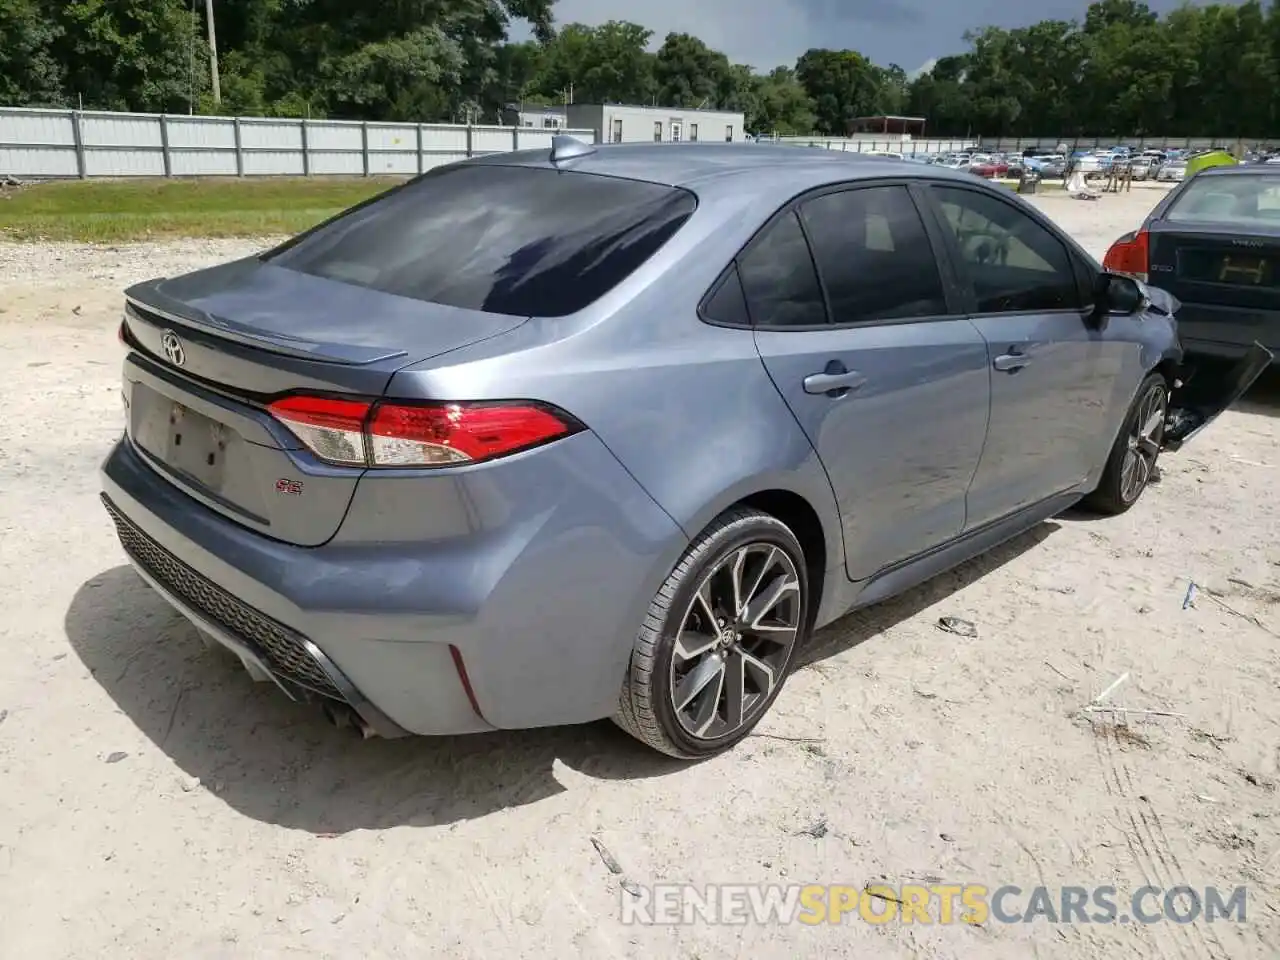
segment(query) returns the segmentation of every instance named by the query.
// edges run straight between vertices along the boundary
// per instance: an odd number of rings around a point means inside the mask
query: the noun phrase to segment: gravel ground
[[[113,247],[0,246],[0,583],[8,611],[0,628],[0,918],[0,957],[429,957],[934,958],[1275,958],[1280,951],[1280,646],[1279,390],[1274,380],[1164,465],[1164,479],[1125,517],[1097,522],[1070,513],[895,601],[847,618],[822,633],[812,662],[795,675],[761,731],[728,756],[692,767],[651,755],[609,725],[460,738],[365,743],[327,726],[312,709],[292,705],[200,645],[193,631],[130,572],[96,498],[96,466],[120,431],[118,320],[122,286],[254,251],[266,240]],[[619,921],[624,884],[921,882],[1116,886],[1123,897],[1143,885],[1249,886],[1246,924],[940,924],[632,927]],[[1095,252],[1138,221],[1157,194],[1141,189],[1089,203],[1051,196],[1038,201]],[[1172,715],[1135,719],[1127,730],[1082,717],[1078,710],[1125,672],[1115,700]],[[934,626],[941,615],[973,621],[977,637],[950,636]],[[1204,588],[1184,610],[1188,578]],[[593,838],[624,873],[611,872]]]

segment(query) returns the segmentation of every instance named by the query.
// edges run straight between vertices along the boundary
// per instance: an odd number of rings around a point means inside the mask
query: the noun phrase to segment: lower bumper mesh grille
[[[303,636],[249,606],[172,555],[131,522],[104,496],[104,504],[114,523],[121,543],[127,553],[161,585],[231,635],[259,654],[278,675],[322,696],[337,700],[345,699],[315,659],[308,653]]]

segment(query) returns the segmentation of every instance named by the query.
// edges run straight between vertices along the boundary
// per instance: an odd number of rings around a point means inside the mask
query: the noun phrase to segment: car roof
[[[1198,176],[1269,176],[1273,177],[1280,176],[1280,169],[1273,167],[1269,169],[1266,165],[1258,164],[1233,164],[1208,167],[1200,171]]]
[[[779,190],[792,194],[828,184],[866,178],[933,178],[972,182],[972,175],[929,165],[908,163],[901,159],[817,148],[753,143],[676,143],[598,144],[592,153],[561,162],[560,169],[660,183],[677,187],[707,189],[723,184],[742,185],[745,178],[756,188],[776,185]],[[489,155],[469,162],[549,168],[553,167],[550,148]]]

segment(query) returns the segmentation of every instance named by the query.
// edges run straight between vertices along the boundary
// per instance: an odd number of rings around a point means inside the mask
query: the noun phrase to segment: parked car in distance
[[[1138,229],[1119,238],[1104,258],[1104,267],[1157,284],[1180,300],[1179,327],[1185,349],[1191,353],[1235,359],[1245,356],[1257,341],[1274,352],[1280,349],[1280,172],[1259,164],[1210,167],[1181,183],[1159,202]]]
[[[1110,514],[1137,503],[1162,449],[1177,449],[1235,398],[1251,366],[1186,401],[1176,386],[1181,359],[1172,297],[1131,278],[1105,272],[1068,234],[1020,198],[962,172],[848,153],[762,144],[590,145],[558,135],[551,149],[486,156],[437,168],[257,256],[129,288],[122,327],[125,429],[101,468],[103,500],[135,569],[202,632],[294,698],[319,700],[331,718],[371,734],[454,734],[612,719],[652,748],[685,759],[715,755],[740,741],[770,708],[812,632],[854,608],[883,600],[1021,533],[1082,499]]]
[[[969,171],[978,176],[988,179],[1005,176],[1008,171],[1008,163],[1002,157],[990,155],[976,154],[971,157],[968,166]]]
[[[1155,179],[1160,182],[1178,182],[1183,180],[1186,175],[1187,164],[1185,159],[1178,158],[1167,161],[1158,168]]]
[[[1038,174],[1041,178],[1054,179],[1059,179],[1066,175],[1067,159],[1063,155],[1042,154],[1024,158],[1025,168]]]

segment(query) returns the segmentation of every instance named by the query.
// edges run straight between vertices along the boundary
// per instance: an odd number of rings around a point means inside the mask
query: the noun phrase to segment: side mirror
[[[1144,311],[1150,303],[1143,287],[1139,282],[1131,277],[1120,274],[1108,273],[1101,273],[1097,276],[1094,286],[1095,315],[1099,318],[1106,315],[1132,315]]]

